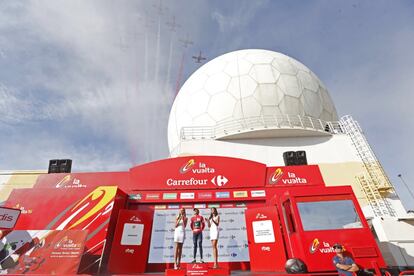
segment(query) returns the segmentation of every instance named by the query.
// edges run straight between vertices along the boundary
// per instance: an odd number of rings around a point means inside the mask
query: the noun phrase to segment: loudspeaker
[[[307,165],[307,161],[306,152],[304,151],[297,151],[296,154],[296,165]]]
[[[69,173],[71,172],[72,160],[68,159],[60,159],[62,160],[56,159],[52,159],[54,160],[50,160],[49,163],[48,173]]]
[[[286,151],[288,152],[284,152],[283,155],[285,166],[291,166],[296,164],[296,153],[293,151]]]
[[[62,173],[69,173],[71,172],[72,160],[68,159],[62,159],[64,160],[60,160],[59,169],[60,167],[59,172]]]
[[[59,173],[59,161],[61,160],[53,159],[55,160],[50,160],[49,163],[48,173]]]

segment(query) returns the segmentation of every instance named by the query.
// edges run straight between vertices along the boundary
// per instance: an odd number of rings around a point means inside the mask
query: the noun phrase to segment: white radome
[[[170,113],[168,128],[168,144],[171,152],[179,143],[181,127],[210,127],[224,121],[238,120],[265,115],[278,115],[282,114],[308,116],[326,121],[337,121],[338,119],[335,107],[326,88],[314,73],[308,68],[296,60],[281,53],[266,50],[248,49],[227,53],[212,60],[201,67],[184,83],[175,100]]]

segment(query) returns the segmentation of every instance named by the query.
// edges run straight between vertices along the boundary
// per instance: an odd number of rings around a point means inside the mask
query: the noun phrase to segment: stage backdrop
[[[236,262],[249,261],[249,257],[245,218],[245,208],[217,208],[220,216],[220,229],[218,245],[219,257],[219,262]],[[178,213],[179,209],[167,209],[163,210],[155,210],[152,229],[150,253],[148,263],[174,263],[174,243],[173,239],[174,235],[175,218]],[[183,247],[182,262],[191,262],[193,259],[193,247],[192,234],[190,226],[190,219],[193,214],[192,210],[187,210],[188,224],[186,230],[186,237]],[[203,232],[203,256],[205,262],[213,262],[212,247],[209,235],[209,229],[206,223],[206,227]],[[200,213],[204,218],[208,217],[210,213],[210,209],[200,209]],[[197,253],[197,260],[199,260],[199,250]]]

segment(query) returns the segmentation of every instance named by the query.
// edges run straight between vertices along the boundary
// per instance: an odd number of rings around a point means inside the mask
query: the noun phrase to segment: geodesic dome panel
[[[170,151],[178,145],[180,137],[180,132],[183,127],[204,127],[215,126],[221,122],[244,119],[260,116],[288,114],[293,115],[307,116],[328,121],[334,121],[338,120],[335,107],[326,88],[314,73],[304,65],[296,60],[280,53],[266,50],[248,49],[227,53],[212,60],[201,67],[184,83],[174,102],[170,115],[168,129],[168,139]]]

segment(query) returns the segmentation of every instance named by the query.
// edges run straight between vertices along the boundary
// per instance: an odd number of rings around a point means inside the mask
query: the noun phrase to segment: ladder
[[[369,144],[359,124],[349,115],[342,117],[340,121],[343,130],[350,138],[362,162],[366,172],[366,174],[356,177],[373,211],[376,216],[389,216],[394,217],[397,215],[394,209],[386,197],[386,194],[394,191],[394,189],[384,170]]]
[[[357,180],[360,185],[371,208],[373,212],[375,217],[395,217],[396,213],[387,199],[383,197],[375,186],[369,178],[364,175],[361,175],[356,177]]]

